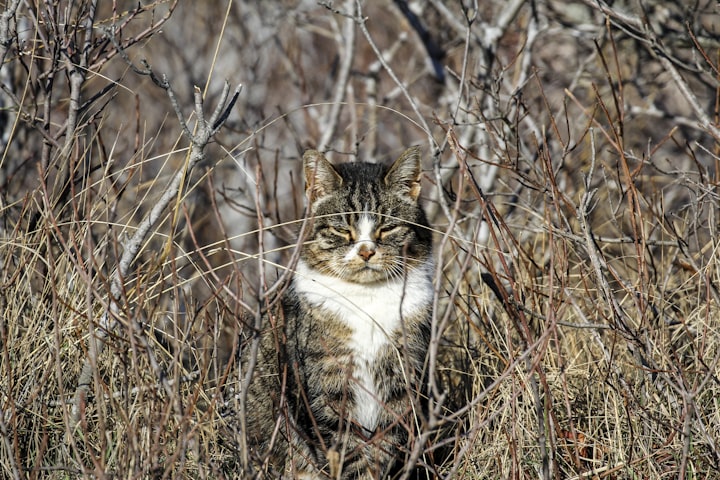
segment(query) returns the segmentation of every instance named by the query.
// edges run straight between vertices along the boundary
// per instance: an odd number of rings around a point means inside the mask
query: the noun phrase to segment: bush
[[[718,238],[720,107],[717,33],[720,23],[714,2],[615,1],[365,2],[178,2],[22,2],[6,1],[0,22],[0,136],[0,469],[6,478],[145,477],[233,478],[250,471],[242,430],[242,372],[236,360],[245,314],[256,319],[283,286],[304,211],[299,157],[306,148],[318,148],[335,159],[388,160],[413,143],[425,145],[424,199],[437,239],[436,305],[430,361],[438,400],[411,452],[417,464],[436,462],[437,478],[710,478],[720,470],[720,245]]]

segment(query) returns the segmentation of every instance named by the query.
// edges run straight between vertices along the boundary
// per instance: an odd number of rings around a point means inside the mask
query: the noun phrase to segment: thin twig
[[[716,139],[720,141],[720,128],[708,117],[694,93],[677,69],[670,53],[657,36],[650,26],[639,16],[623,12],[618,9],[607,4],[601,0],[581,0],[587,5],[598,10],[620,24],[631,28],[640,33],[638,38],[658,60],[671,77],[682,95],[686,100],[699,120],[701,127],[713,135]]]
[[[434,149],[438,148],[437,143],[432,136],[431,130],[424,117],[421,113],[414,98],[410,95],[404,83],[399,79],[394,71],[386,61],[377,45],[372,38],[367,28],[366,24],[367,18],[363,18],[362,7],[360,0],[356,0],[356,11],[357,15],[355,19],[367,41],[374,53],[376,57],[393,81],[402,92],[416,116],[418,122],[422,127],[423,131],[426,133],[429,146]]]
[[[325,151],[334,137],[347,89],[354,58],[355,46],[355,21],[352,16],[348,16],[343,20],[342,38],[338,38],[339,53],[341,61],[332,101],[329,112],[321,126],[322,135],[317,147],[318,151]],[[352,12],[354,8],[354,0],[347,0],[345,3],[345,8],[348,12]]]

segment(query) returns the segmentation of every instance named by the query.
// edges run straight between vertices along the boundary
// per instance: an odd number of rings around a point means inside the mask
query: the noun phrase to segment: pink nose
[[[374,249],[364,246],[359,250],[358,254],[366,261],[369,261],[372,256],[376,254]]]

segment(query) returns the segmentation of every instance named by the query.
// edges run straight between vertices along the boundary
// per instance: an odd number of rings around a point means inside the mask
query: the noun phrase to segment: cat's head
[[[308,266],[322,273],[358,283],[372,283],[403,278],[407,271],[420,268],[430,262],[432,240],[425,215],[419,203],[421,168],[419,147],[410,147],[390,166],[360,162],[333,165],[319,152],[310,149],[303,156],[307,196],[313,221],[312,230],[303,248],[302,257]]]

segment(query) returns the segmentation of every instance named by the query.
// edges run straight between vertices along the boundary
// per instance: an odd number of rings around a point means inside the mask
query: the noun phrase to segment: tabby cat
[[[304,154],[304,170],[311,225],[292,279],[276,314],[267,316],[256,368],[247,396],[247,436],[253,456],[264,463],[271,477],[320,479],[377,479],[391,477],[401,472],[421,403],[424,380],[433,292],[432,242],[425,215],[419,203],[421,168],[419,147],[407,149],[391,166],[358,162],[333,166],[321,153],[311,150]]]

